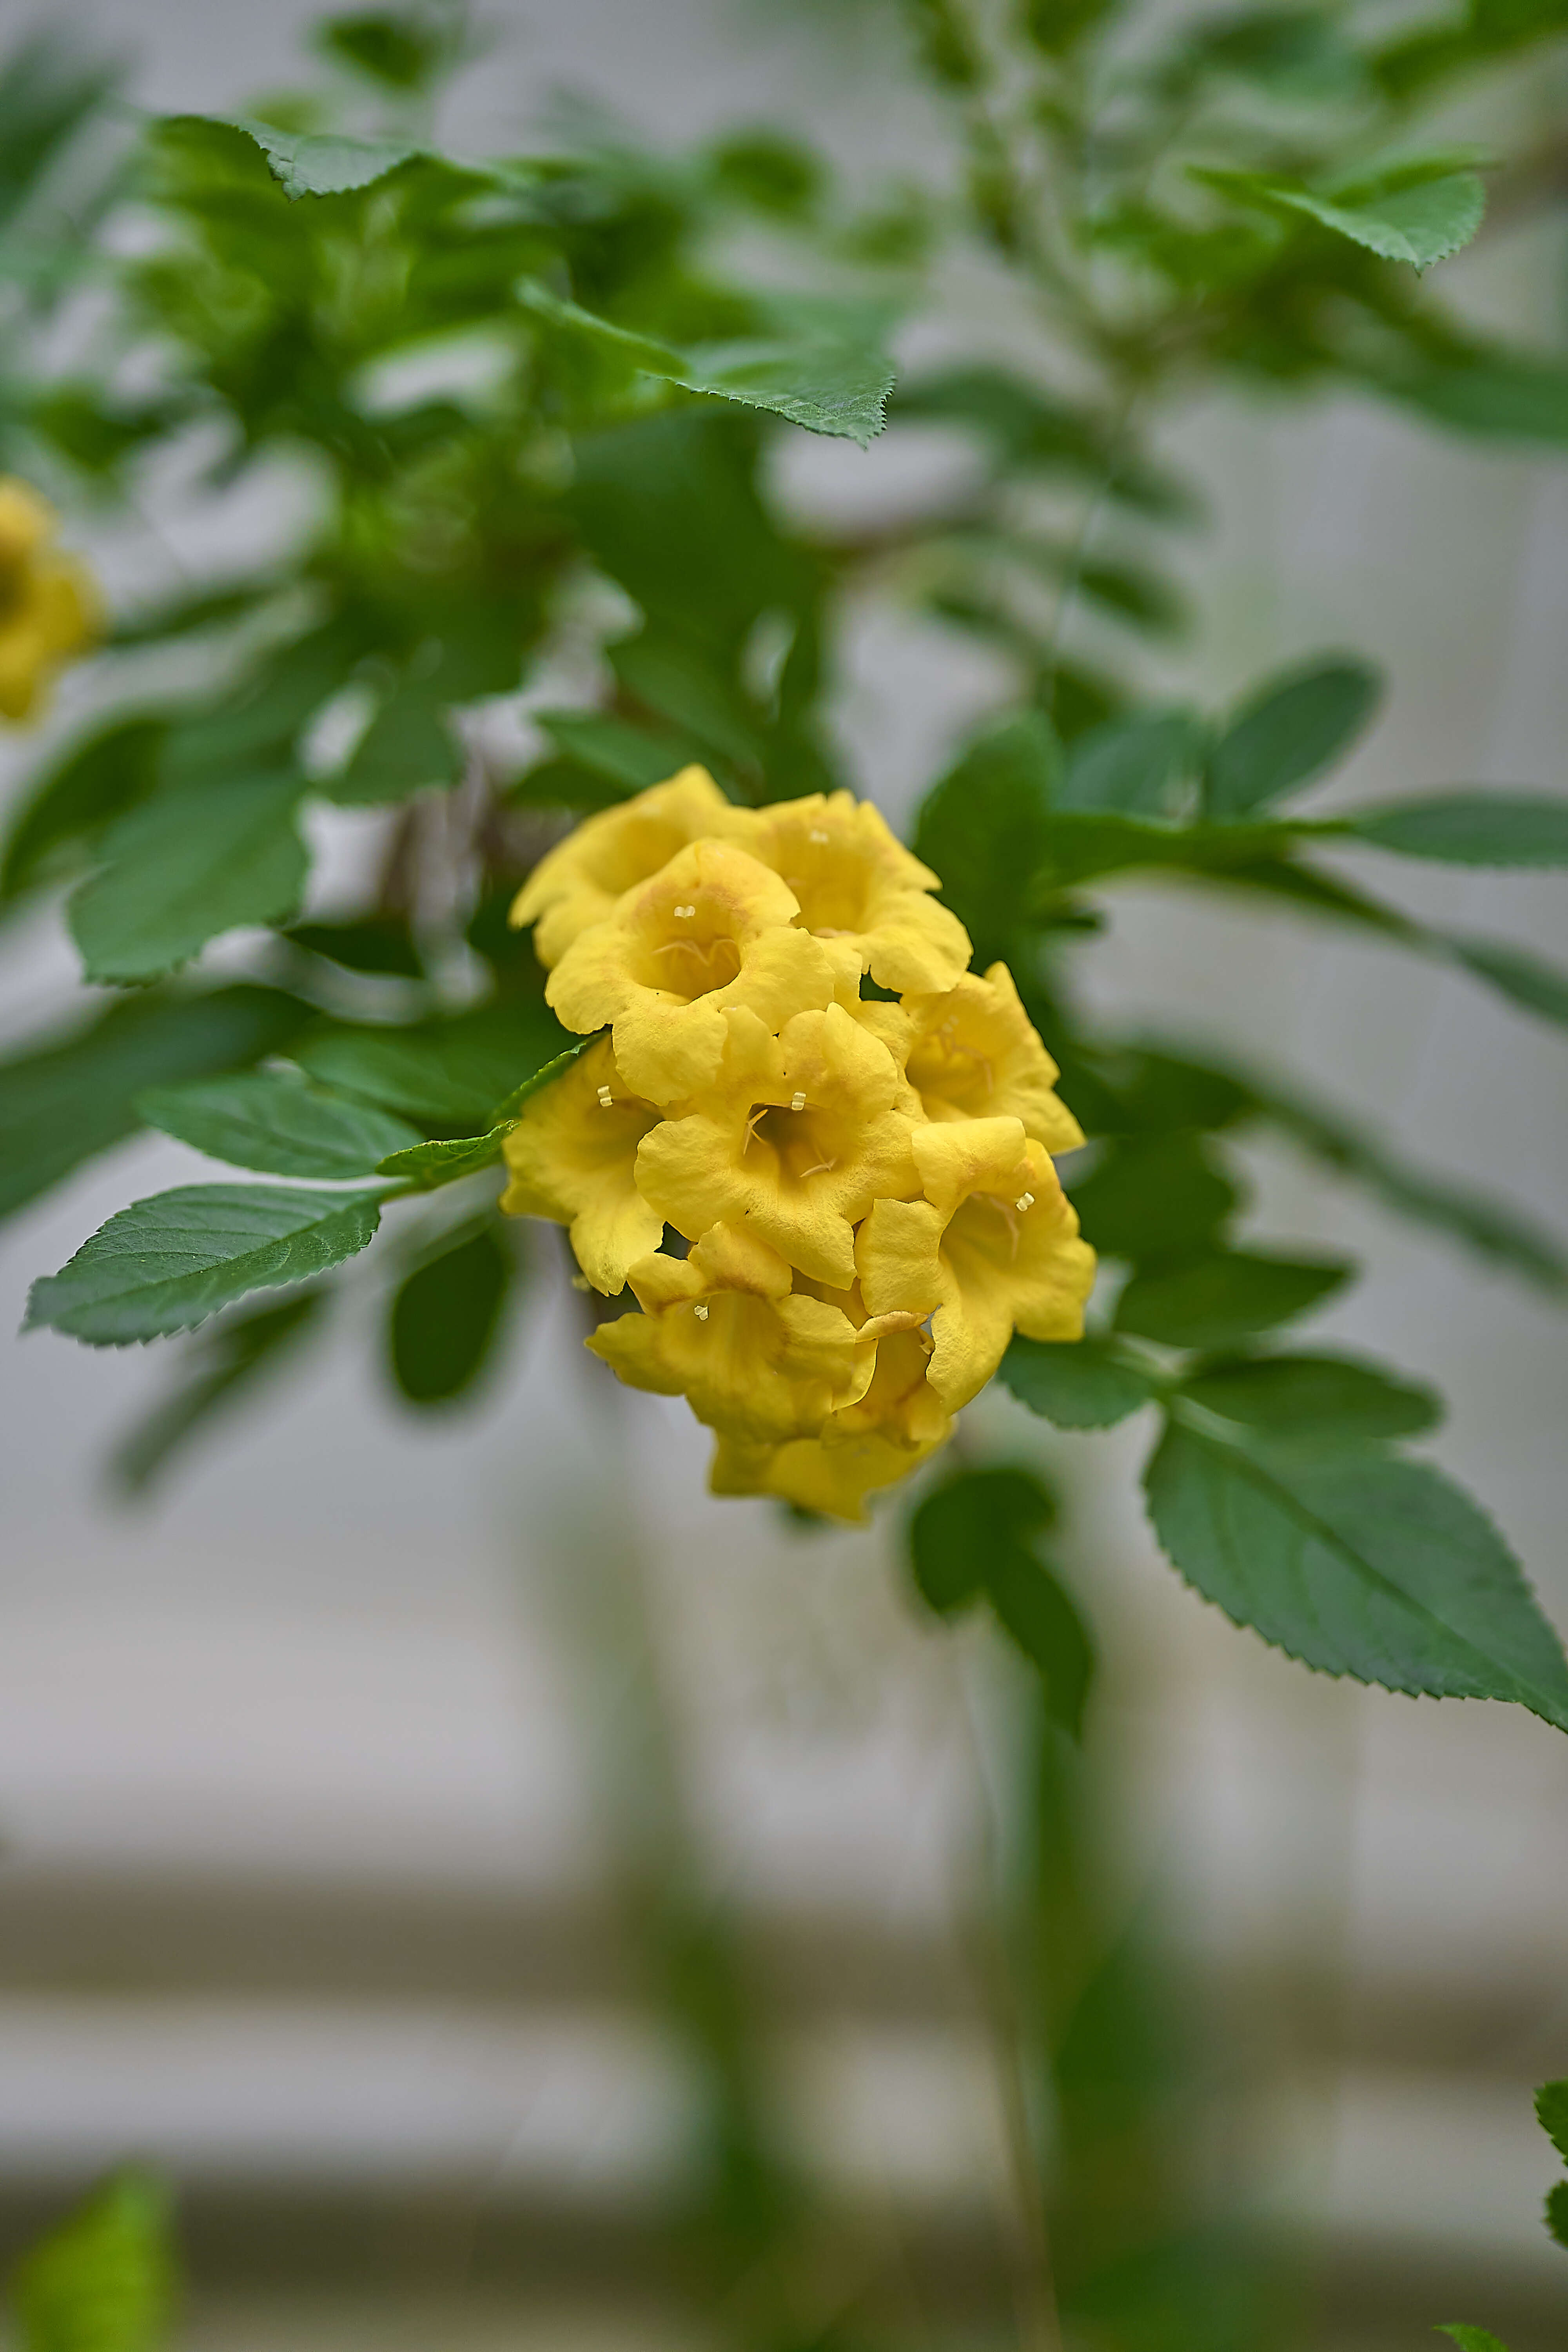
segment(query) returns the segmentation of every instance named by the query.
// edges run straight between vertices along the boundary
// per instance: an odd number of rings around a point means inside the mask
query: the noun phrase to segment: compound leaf
[[[1292,1259],[1258,1254],[1224,1252],[1183,1265],[1133,1276],[1121,1295],[1114,1318],[1115,1328],[1166,1345],[1205,1349],[1222,1348],[1301,1315],[1342,1286],[1354,1270],[1349,1262],[1338,1259]]]
[[[1382,1444],[1430,1429],[1442,1418],[1441,1399],[1424,1386],[1394,1379],[1378,1367],[1344,1355],[1317,1353],[1237,1359],[1206,1365],[1183,1380],[1182,1394],[1205,1410],[1257,1433],[1292,1444],[1341,1449],[1358,1443]]]
[[[1277,799],[1321,773],[1363,731],[1374,712],[1382,690],[1378,675],[1369,665],[1353,656],[1335,656],[1268,681],[1249,698],[1215,745],[1208,763],[1205,793],[1207,814],[1217,820],[1232,820]]]
[[[1016,1334],[1009,1346],[996,1375],[1012,1394],[1031,1411],[1058,1426],[1071,1429],[1100,1429],[1116,1424],[1151,1401],[1156,1392],[1153,1382],[1136,1366],[1117,1352],[1113,1342],[1089,1338],[1075,1342],[1040,1342]]]
[[[1468,866],[1510,867],[1553,867],[1568,865],[1568,799],[1542,795],[1498,793],[1460,793],[1352,814],[1338,828],[1360,840],[1398,855]]]

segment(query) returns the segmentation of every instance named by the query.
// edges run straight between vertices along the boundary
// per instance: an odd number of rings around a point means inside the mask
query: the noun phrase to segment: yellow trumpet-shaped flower
[[[85,567],[52,547],[56,519],[53,508],[26,483],[14,478],[0,478],[0,714],[16,722],[30,718],[38,707],[57,668],[96,639],[100,626],[98,602]]]
[[[635,1184],[637,1146],[660,1118],[657,1109],[632,1095],[620,1079],[607,1040],[591,1046],[563,1076],[531,1098],[503,1147],[510,1180],[500,1203],[505,1213],[540,1216],[566,1224],[579,1265],[595,1289],[612,1297],[624,1287],[629,1267],[659,1246],[665,1221],[644,1199]]]
[[[1015,1326],[1032,1338],[1063,1341],[1081,1337],[1083,1306],[1092,1283],[1095,1262],[1044,1148],[1026,1138],[1017,1118],[999,1117],[934,1124],[915,1129],[911,1144],[926,1196],[921,1201],[878,1200],[858,1232],[856,1255],[862,1291],[873,1316],[896,1309],[930,1314],[934,1349],[928,1378],[942,1405],[953,1412],[974,1396],[997,1368]]]
[[[791,1290],[791,1269],[778,1255],[752,1234],[721,1223],[697,1242],[684,1261],[658,1255],[647,1256],[630,1270],[630,1284],[644,1311],[599,1327],[586,1343],[627,1384],[664,1394],[685,1394],[698,1418],[746,1446],[766,1449],[819,1430],[831,1412],[862,1394],[874,1372],[875,1345],[862,1340],[848,1315],[817,1297]]]
[[[907,1076],[920,1095],[924,1116],[934,1122],[1010,1115],[1021,1120],[1026,1134],[1054,1154],[1072,1150],[1084,1141],[1081,1129],[1054,1090],[1058,1071],[1026,1013],[1007,965],[997,961],[982,976],[967,972],[945,993],[904,999],[914,1030],[905,1063]]]
[[[702,1106],[652,1130],[638,1151],[638,1186],[668,1223],[690,1237],[722,1219],[760,1235],[794,1266],[818,1281],[847,1287],[855,1278],[854,1226],[879,1197],[915,1197],[921,1186],[910,1148],[916,1124],[900,1107],[904,1083],[888,1047],[838,1003],[795,1013],[775,1039],[753,1013],[731,1011],[726,1067]]]
[[[624,892],[648,879],[691,841],[721,832],[731,807],[706,770],[690,765],[668,782],[645,792],[626,803],[587,818],[538,864],[512,904],[510,919],[516,928],[535,924],[534,946],[542,965],[551,970],[583,929],[605,919]]]
[[[649,880],[620,898],[612,915],[579,934],[551,974],[546,997],[565,1026],[584,1033],[612,1023],[616,1065],[634,1091],[660,1105],[693,1096],[716,1083],[729,1036],[725,1010],[745,1006],[774,1032],[804,1008],[824,1007],[833,1000],[838,973],[829,950],[794,923],[798,903],[780,877],[735,845],[706,839],[682,849]]]
[[[941,879],[897,841],[876,806],[839,791],[753,811],[730,810],[727,835],[781,875],[799,901],[802,925],[820,938],[845,941],[878,984],[900,991],[939,992],[952,987],[967,968],[972,950],[968,937],[958,919],[931,898]]]
[[[879,1339],[875,1374],[862,1399],[830,1414],[819,1437],[798,1439],[772,1449],[721,1435],[709,1477],[712,1492],[724,1496],[769,1495],[807,1509],[855,1522],[864,1521],[867,1496],[905,1477],[947,1439],[952,1422],[927,1380],[932,1343],[921,1328],[891,1329]]]

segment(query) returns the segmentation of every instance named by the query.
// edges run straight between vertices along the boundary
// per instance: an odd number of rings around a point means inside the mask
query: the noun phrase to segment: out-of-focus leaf
[[[321,780],[317,788],[335,804],[350,806],[374,805],[400,800],[426,786],[448,787],[457,781],[461,770],[461,752],[458,740],[424,681],[411,680],[401,683],[381,705],[341,773]]]
[[[628,794],[649,788],[672,777],[684,762],[686,754],[680,739],[650,730],[611,717],[560,711],[538,711],[531,714],[565,758],[618,784]]]
[[[406,1402],[422,1408],[450,1406],[469,1394],[490,1364],[515,1263],[509,1250],[489,1225],[458,1238],[449,1248],[420,1265],[403,1281],[393,1301],[388,1331],[390,1360],[396,1387]]]
[[[1171,814],[1171,795],[1201,761],[1204,738],[1201,723],[1187,710],[1134,711],[1086,731],[1074,742],[1057,796],[1057,806],[1070,810],[1109,810],[1142,817]]]
[[[1431,1389],[1395,1378],[1378,1366],[1342,1355],[1305,1354],[1237,1359],[1208,1364],[1183,1379],[1181,1393],[1191,1402],[1240,1426],[1291,1445],[1341,1450],[1360,1443],[1382,1444],[1427,1431],[1442,1418],[1442,1402]]]
[[[1568,2181],[1556,2183],[1549,2192],[1545,2202],[1544,2218],[1548,2232],[1560,2246],[1568,2249]]]
[[[213,1313],[252,1290],[310,1280],[367,1246],[379,1223],[380,1196],[289,1188],[219,1184],[183,1188],[139,1202],[112,1216],[58,1273],[33,1284],[24,1329],[49,1328],[94,1345],[125,1345],[195,1328]]]
[[[1331,763],[1366,727],[1376,707],[1382,688],[1376,672],[1358,657],[1347,656],[1321,661],[1268,682],[1249,698],[1215,746],[1208,763],[1205,803],[1210,816],[1226,821],[1244,815],[1311,780]]]
[[[1568,1662],[1514,1559],[1483,1511],[1435,1469],[1365,1450],[1328,1461],[1233,1446],[1173,1425],[1153,1457],[1145,1479],[1150,1514],[1162,1546],[1185,1578],[1236,1621],[1312,1667],[1402,1692],[1502,1699],[1522,1705],[1559,1728],[1568,1729]]]
[[[280,1176],[327,1181],[369,1177],[386,1156],[419,1143],[417,1129],[373,1106],[319,1090],[294,1072],[262,1072],[198,1081],[143,1092],[135,1098],[137,1114],[149,1125],[228,1165]]]
[[[926,1496],[909,1523],[910,1557],[916,1585],[931,1608],[946,1616],[986,1595],[1002,1625],[1044,1678],[1049,1713],[1077,1738],[1094,1665],[1091,1646],[1079,1612],[1052,1571],[1038,1559],[1034,1539],[1055,1519],[1055,1502],[1033,1474],[1006,1465],[957,1472]]]
[[[1481,438],[1558,446],[1568,445],[1568,369],[1551,360],[1498,350],[1461,361],[1422,364],[1373,376],[1373,381],[1383,390],[1436,422]]]
[[[520,1005],[502,1003],[471,1013],[404,1028],[337,1028],[321,1032],[295,1047],[294,1057],[318,1080],[389,1109],[455,1129],[460,1138],[490,1127],[492,1110],[574,1043],[540,1001]]]
[[[1080,1614],[1054,1573],[1023,1543],[1001,1545],[991,1556],[985,1580],[987,1594],[1000,1623],[1044,1679],[1048,1714],[1074,1739],[1081,1737],[1084,1712],[1094,1672],[1094,1653]]]
[[[1210,167],[1190,167],[1193,176],[1237,201],[1276,214],[1302,215],[1385,259],[1410,264],[1419,272],[1461,249],[1478,233],[1485,210],[1485,187],[1473,170],[1454,170],[1447,160],[1426,166],[1414,161],[1402,173],[1342,186],[1335,193],[1313,190],[1300,183],[1247,172]]]
[[[1459,2352],[1509,2352],[1507,2348],[1492,2332],[1479,2326],[1463,2323],[1451,2323],[1439,2326],[1436,2332],[1448,2336],[1459,2348]]]
[[[1537,2120],[1561,2157],[1568,2163],[1568,2079],[1560,2079],[1543,2084],[1537,2091],[1534,2103]]]
[[[847,309],[796,306],[792,334],[786,316],[778,333],[681,352],[668,343],[617,325],[553,293],[537,280],[524,279],[518,288],[519,299],[531,313],[557,331],[584,335],[633,370],[667,380],[689,391],[768,410],[818,434],[851,438],[864,446],[883,429],[894,373],[882,348],[886,318],[873,310],[858,319]]]
[[[80,887],[70,903],[70,927],[89,981],[129,983],[155,978],[186,961],[212,939],[239,925],[280,922],[296,911],[310,866],[295,817],[302,780],[291,774],[238,777],[219,789],[162,793],[119,821],[104,840],[105,868]]]
[[[176,2281],[170,2197],[162,2182],[143,2172],[127,2169],[111,2178],[25,2256],[14,2274],[10,2296],[20,2331],[19,2352],[165,2352],[174,2321]]]
[[[127,1433],[113,1451],[109,1466],[111,1482],[126,1495],[142,1495],[163,1475],[172,1459],[231,1404],[250,1392],[314,1331],[329,1294],[324,1288],[306,1289],[277,1305],[227,1317],[190,1344],[181,1366],[187,1377]]]
[[[195,116],[171,117],[172,125],[178,129],[195,125],[233,131],[252,142],[266,159],[267,167],[291,202],[306,195],[322,196],[349,193],[368,187],[423,151],[409,142],[387,140],[368,140],[340,133],[293,133],[251,120]]]
[[[1354,1269],[1349,1262],[1339,1258],[1299,1259],[1229,1251],[1170,1269],[1134,1275],[1120,1296],[1114,1319],[1116,1328],[1170,1346],[1207,1349],[1224,1348],[1306,1313],[1342,1286]]]
[[[64,1040],[0,1064],[0,1215],[10,1214],[69,1173],[77,1165],[134,1132],[140,1124],[133,1099],[144,1088],[241,1067],[287,1045],[308,1016],[307,1007],[279,992],[241,986],[184,996],[160,995],[119,1002]]]
[[[1110,1342],[1090,1337],[1077,1342],[1038,1342],[1018,1335],[1012,1339],[996,1376],[1022,1404],[1057,1426],[1071,1429],[1100,1429],[1114,1425],[1152,1401],[1157,1392],[1152,1381]]]
[[[892,411],[898,421],[945,423],[966,426],[988,442],[1003,470],[1060,472],[1092,478],[1110,499],[1161,517],[1177,518],[1192,512],[1193,501],[1184,484],[1147,465],[1135,450],[1120,448],[1114,423],[1075,406],[1025,378],[1000,368],[973,365],[933,373],[900,385]]]
[[[914,851],[942,877],[942,897],[970,931],[978,966],[1008,953],[1012,941],[1031,916],[1035,877],[1045,856],[1049,835],[1051,801],[1061,773],[1061,751],[1049,723],[1041,713],[1028,713],[982,736],[931,790],[919,813]]]
[[[76,743],[32,786],[8,832],[0,869],[0,901],[10,900],[53,877],[65,852],[77,851],[105,825],[149,796],[157,782],[159,755],[167,722],[159,714],[144,713],[113,720]]]
[[[1468,866],[1510,867],[1552,867],[1568,865],[1568,799],[1502,793],[1459,793],[1426,800],[1415,800],[1377,809],[1353,812],[1336,823],[1347,835],[1398,855]]]
[[[1191,1129],[1164,1135],[1122,1138],[1107,1144],[1090,1174],[1072,1184],[1072,1197],[1085,1236],[1100,1254],[1126,1258],[1140,1265],[1203,1255],[1215,1246],[1218,1233],[1238,1205],[1238,1190],[1215,1162],[1212,1148]]]
[[[423,966],[405,923],[373,919],[350,923],[310,923],[294,926],[283,935],[289,943],[332,961],[350,971],[369,975],[420,980],[424,977]]]
[[[100,57],[85,56],[58,32],[38,30],[15,42],[0,68],[0,227],[19,211],[37,180],[100,105],[120,77],[117,65]]]
[[[451,26],[410,8],[348,12],[328,17],[316,29],[315,39],[322,53],[384,88],[401,92],[418,92],[435,80],[452,59],[458,45]]]
[[[1500,992],[1521,1009],[1531,1012],[1560,1026],[1568,1026],[1568,973],[1510,944],[1433,934],[1432,944],[1450,961]]]

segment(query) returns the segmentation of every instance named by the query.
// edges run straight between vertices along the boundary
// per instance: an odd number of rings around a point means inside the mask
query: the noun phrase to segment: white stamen
[[[1026,1213],[1034,1204],[1035,1197],[1031,1192],[1026,1192],[1016,1198],[1015,1206],[1019,1213]]]
[[[806,1108],[806,1097],[804,1090],[797,1090],[792,1097],[790,1108],[793,1112],[799,1113]]]
[[[672,911],[675,918],[686,919],[694,919],[697,910],[694,905],[676,906]]]
[[[827,831],[820,828],[811,828],[808,833],[808,840],[815,845],[825,845],[828,844],[830,836]]]
[[[696,1319],[700,1322],[705,1322],[709,1319],[710,1310],[710,1304],[706,1301],[699,1301],[694,1307],[693,1312]]]
[[[834,1170],[837,1163],[836,1159],[829,1159],[800,1171],[800,1181],[804,1181],[808,1178],[819,1172],[828,1172]]]
[[[605,1084],[598,1087],[596,1090],[599,1107],[607,1109],[613,1107],[613,1098],[609,1086]]]
[[[576,1292],[586,1293],[593,1287],[586,1276],[579,1274],[571,1277],[571,1286]]]

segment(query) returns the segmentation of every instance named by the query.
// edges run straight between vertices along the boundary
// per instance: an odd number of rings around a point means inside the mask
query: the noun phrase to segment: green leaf
[[[1434,167],[1430,176],[1415,176],[1423,168],[1415,163],[1399,174],[1340,189],[1337,195],[1313,191],[1302,183],[1227,169],[1189,166],[1193,176],[1240,202],[1271,213],[1303,215],[1385,259],[1410,264],[1419,272],[1461,249],[1478,234],[1485,211],[1485,187],[1474,171],[1453,171],[1446,163]]]
[[[1439,2325],[1436,2332],[1447,2336],[1459,2348],[1459,2352],[1509,2352],[1507,2348],[1497,2336],[1483,2327],[1463,2323]]]
[[[1182,1116],[1208,1126],[1258,1119],[1276,1127],[1327,1166],[1359,1181],[1394,1212],[1462,1242],[1468,1246],[1554,1292],[1568,1286],[1568,1257],[1553,1238],[1505,1203],[1412,1168],[1391,1154],[1379,1139],[1297,1087],[1226,1061],[1184,1059],[1167,1055],[1143,1057],[1145,1067],[1181,1073]],[[1215,1097],[1204,1103],[1203,1090]]]
[[[1502,993],[1515,1005],[1561,1026],[1568,1026],[1568,973],[1510,944],[1431,934],[1431,942],[1437,952]]]
[[[150,796],[156,783],[158,758],[167,723],[161,716],[144,713],[114,720],[73,744],[63,758],[47,769],[24,801],[7,835],[0,875],[0,901],[8,901],[52,878],[66,849],[75,849],[129,808]]]
[[[1094,1652],[1079,1612],[1055,1575],[1022,1545],[1003,1544],[990,1557],[985,1578],[986,1591],[1000,1623],[1044,1679],[1048,1714],[1075,1740],[1081,1737],[1085,1707],[1094,1671]]]
[[[24,2257],[13,2275],[11,2298],[20,2332],[19,2352],[163,2352],[172,2338],[176,2284],[169,2194],[161,2182],[141,2171],[126,2170],[110,2179]]]
[[[220,788],[164,793],[120,821],[105,840],[105,868],[82,887],[71,901],[69,923],[90,982],[132,982],[153,979],[185,961],[216,936],[237,926],[285,921],[299,906],[308,870],[308,856],[295,824],[302,782],[295,776],[264,775],[236,779]]]
[[[125,1495],[141,1495],[157,1481],[174,1457],[216,1417],[278,1367],[279,1361],[312,1332],[329,1295],[325,1288],[301,1290],[280,1304],[227,1317],[193,1341],[182,1361],[190,1375],[122,1437],[108,1465],[112,1483]]]
[[[1568,2163],[1568,2079],[1558,2079],[1542,2085],[1536,2092],[1534,2104],[1537,2119],[1560,2156]]]
[[[407,1180],[429,1189],[463,1179],[500,1160],[504,1139],[513,1122],[499,1123],[482,1135],[423,1141],[388,1154],[378,1165],[376,1172],[389,1177]]]
[[[398,1289],[392,1306],[388,1335],[391,1364],[396,1387],[406,1401],[420,1407],[447,1406],[468,1395],[490,1363],[513,1268],[512,1256],[489,1226],[455,1240],[454,1244],[411,1273]]]
[[[1026,1541],[1055,1522],[1054,1500],[1033,1474],[1008,1465],[956,1473],[936,1487],[920,1504],[909,1522],[910,1558],[916,1586],[928,1605],[939,1614],[949,1615],[971,1603],[984,1588],[989,1558],[998,1547]]]
[[[564,1051],[579,1050],[540,1001],[520,1005],[502,1003],[471,1013],[402,1028],[332,1028],[302,1041],[294,1051],[294,1058],[318,1080],[389,1109],[455,1129],[467,1141],[493,1126],[496,1108]]]
[[[1378,387],[1447,426],[1483,438],[1561,447],[1568,444],[1568,369],[1556,362],[1499,350],[1456,362],[1425,363],[1372,376]]]
[[[80,1163],[134,1132],[140,1124],[133,1099],[144,1088],[245,1066],[287,1045],[307,1016],[307,1008],[280,992],[245,986],[180,997],[163,995],[117,1002],[67,1039],[0,1064],[0,1216],[9,1214],[50,1187]]]
[[[896,421],[931,422],[965,427],[990,445],[998,471],[1058,473],[1092,481],[1099,495],[1162,518],[1191,517],[1195,502],[1183,482],[1149,466],[1127,442],[1115,419],[1077,407],[1035,382],[995,366],[947,369],[900,385],[892,408]]]
[[[1157,1393],[1153,1383],[1142,1370],[1117,1350],[1113,1342],[1090,1337],[1078,1342],[1040,1342],[1017,1335],[1011,1340],[996,1376],[1022,1404],[1058,1426],[1071,1429],[1106,1428],[1117,1423],[1150,1402]]]
[[[1568,798],[1500,793],[1461,793],[1353,813],[1337,823],[1337,829],[1394,854],[1468,866],[1510,867],[1554,867],[1568,865]]]
[[[608,320],[555,294],[536,280],[524,278],[516,290],[525,309],[553,329],[582,335],[633,370],[660,378],[690,391],[770,411],[818,434],[851,438],[864,446],[883,429],[894,373],[881,348],[887,320],[879,311],[863,317],[826,304],[774,298],[779,332],[685,352]]]
[[[292,133],[252,120],[193,116],[173,118],[175,122],[216,122],[244,135],[261,150],[268,169],[291,202],[306,195],[331,195],[366,188],[423,151],[410,143],[386,140],[367,140],[339,133]]]
[[[1133,1276],[1121,1294],[1114,1318],[1115,1328],[1166,1345],[1205,1349],[1222,1348],[1303,1314],[1342,1286],[1354,1269],[1349,1262],[1335,1257],[1309,1260],[1238,1253],[1219,1253],[1191,1265]]]
[[[417,1129],[371,1106],[318,1090],[296,1072],[266,1072],[234,1076],[143,1092],[134,1107],[147,1124],[226,1164],[281,1176],[330,1181],[370,1176],[385,1156],[419,1142]]]
[[[1188,1580],[1236,1621],[1312,1667],[1405,1693],[1497,1698],[1521,1704],[1558,1727],[1568,1729],[1568,1664],[1517,1563],[1489,1521],[1471,1500],[1433,1468],[1368,1452],[1327,1461],[1229,1445],[1173,1423],[1153,1457],[1145,1479],[1150,1514],[1162,1547]]]
[[[914,851],[942,877],[942,896],[971,932],[977,967],[1005,954],[1032,914],[1035,879],[1050,840],[1050,805],[1061,771],[1061,751],[1048,720],[1033,711],[982,735],[930,792],[918,813]]]
[[[1264,683],[1245,704],[1214,749],[1208,766],[1205,798],[1208,815],[1222,821],[1242,816],[1310,781],[1345,751],[1370,721],[1381,695],[1379,675],[1366,663],[1352,656],[1321,660]]]
[[[1549,2192],[1545,2202],[1544,2218],[1548,2232],[1559,2245],[1568,2250],[1568,2181],[1557,2183]]]
[[[283,935],[289,943],[338,963],[349,971],[368,974],[421,981],[425,971],[405,920],[371,919],[351,923],[310,923],[294,926]]]
[[[1200,761],[1203,746],[1202,724],[1188,711],[1173,709],[1136,712],[1089,730],[1074,742],[1056,800],[1058,807],[1070,810],[1108,810],[1129,814],[1156,816],[1169,814],[1173,792]]]
[[[670,779],[685,761],[685,749],[680,738],[655,733],[623,720],[596,714],[542,710],[531,713],[534,721],[548,734],[565,758],[621,786],[626,793],[639,792]]]
[[[404,680],[383,702],[341,773],[322,780],[318,788],[333,803],[348,806],[374,805],[398,801],[426,786],[450,787],[459,776],[462,762],[459,744],[443,718],[441,703],[426,680]]]
[[[379,1196],[226,1184],[182,1188],[136,1202],[110,1219],[58,1274],[32,1286],[24,1329],[50,1328],[94,1345],[123,1345],[195,1328],[213,1313],[252,1290],[309,1280],[367,1246],[378,1227]]]
[[[1339,1449],[1361,1443],[1381,1445],[1429,1430],[1442,1418],[1442,1402],[1429,1388],[1394,1379],[1377,1366],[1349,1357],[1323,1353],[1237,1359],[1207,1365],[1184,1379],[1180,1391],[1190,1402],[1235,1423],[1289,1444]]]
[[[1208,1254],[1216,1246],[1219,1231],[1238,1206],[1238,1190],[1215,1161],[1211,1146],[1195,1130],[1181,1129],[1168,1134],[1119,1138],[1108,1142],[1089,1175],[1071,1183],[1071,1197],[1085,1235],[1098,1252],[1144,1265],[1164,1259],[1188,1259]]]

